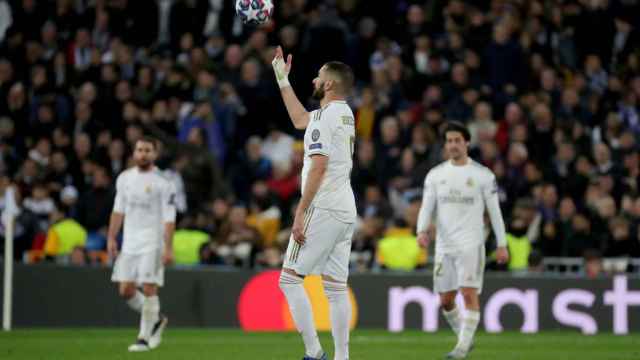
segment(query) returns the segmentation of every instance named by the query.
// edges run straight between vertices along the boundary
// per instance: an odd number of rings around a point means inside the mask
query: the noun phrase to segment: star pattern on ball
[[[246,24],[262,24],[268,21],[271,17],[273,10],[273,3],[269,0],[238,0],[236,4],[236,12]]]

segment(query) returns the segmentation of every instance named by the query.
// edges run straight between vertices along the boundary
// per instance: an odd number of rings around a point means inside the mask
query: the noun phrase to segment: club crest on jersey
[[[469,187],[473,187],[474,186],[474,182],[473,182],[472,178],[468,178],[467,183],[466,181],[466,185]]]
[[[318,140],[320,136],[320,131],[318,129],[314,129],[312,133],[312,141],[314,141],[314,142]]]
[[[145,193],[150,193],[151,191],[151,187],[150,185],[146,185],[144,189]]]

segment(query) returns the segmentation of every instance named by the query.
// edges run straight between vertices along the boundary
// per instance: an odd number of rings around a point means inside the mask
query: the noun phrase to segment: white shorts
[[[160,249],[151,252],[140,254],[132,254],[120,253],[116,259],[111,280],[114,282],[133,282],[138,285],[147,284],[155,284],[161,287],[164,282],[164,266],[162,260],[162,250]]]
[[[306,237],[305,243],[301,246],[290,237],[283,267],[291,269],[300,275],[323,274],[342,282],[347,282],[349,270],[349,263],[351,248],[351,241],[355,225],[337,220],[330,210],[310,208],[305,215],[305,228],[304,233]]]
[[[454,253],[436,254],[433,274],[434,276],[434,290],[439,293],[455,291],[462,287],[474,288],[478,289],[478,294],[482,291],[485,260],[485,250],[484,243],[480,245],[471,247],[460,252]]]

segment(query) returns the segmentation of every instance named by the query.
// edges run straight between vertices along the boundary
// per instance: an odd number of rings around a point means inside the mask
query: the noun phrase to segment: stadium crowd
[[[352,178],[360,219],[353,242],[352,265],[354,271],[377,269],[410,270],[426,266],[428,253],[418,247],[413,231],[422,194],[421,185],[428,170],[444,159],[440,129],[447,120],[461,121],[471,129],[471,157],[496,172],[512,258],[506,269],[517,271],[543,271],[542,259],[549,257],[579,257],[586,260],[585,275],[594,277],[602,271],[602,258],[640,258],[640,32],[640,0],[490,0],[467,2],[459,0],[277,0],[273,21],[260,28],[244,26],[234,15],[234,1],[224,0],[2,0],[0,10],[0,191],[15,183],[21,211],[16,220],[15,259],[28,262],[52,260],[80,264],[105,263],[106,228],[113,203],[115,177],[130,164],[131,147],[144,133],[158,138],[161,145],[158,165],[177,186],[179,218],[175,240],[176,264],[258,267],[278,267],[289,236],[292,211],[298,198],[303,152],[300,135],[290,124],[270,67],[276,44],[293,55],[292,85],[303,102],[313,107],[311,82],[323,62],[341,59],[354,68],[358,87],[351,99],[358,135]],[[626,271],[624,261],[613,270]]]

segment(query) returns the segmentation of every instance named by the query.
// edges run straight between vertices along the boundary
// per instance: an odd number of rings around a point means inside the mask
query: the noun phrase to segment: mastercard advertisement
[[[242,328],[247,331],[295,331],[295,325],[289,311],[287,301],[280,289],[278,284],[280,273],[279,269],[256,274],[246,284],[242,290],[237,305],[238,320]],[[331,329],[330,321],[329,304],[323,290],[321,276],[306,276],[304,286],[311,302],[316,326],[319,331],[327,331]],[[353,291],[349,288],[349,296],[352,307],[352,316],[349,324],[352,329],[356,326],[358,317],[358,306]]]

